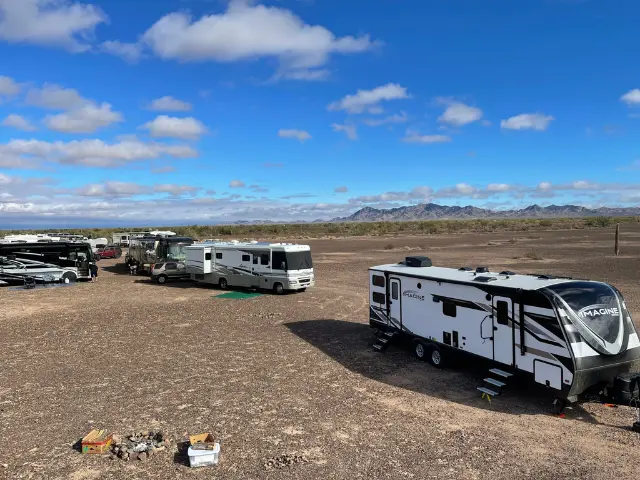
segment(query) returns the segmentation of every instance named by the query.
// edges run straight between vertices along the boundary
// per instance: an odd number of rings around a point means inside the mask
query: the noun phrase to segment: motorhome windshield
[[[167,239],[162,241],[159,249],[158,256],[159,258],[180,260],[184,260],[186,257],[186,252],[185,247],[193,244],[193,240],[184,238],[177,241],[172,240],[174,239]]]
[[[589,342],[590,333],[595,334],[601,341],[597,343],[605,347],[608,353],[618,353],[612,344],[620,343],[624,327],[623,318],[622,304],[615,290],[607,284],[592,282],[570,282],[547,287],[551,291],[561,299],[564,307],[569,310],[569,317],[583,337]],[[585,326],[589,332],[584,332]],[[611,344],[611,348],[606,347]]]
[[[298,270],[309,269],[313,268],[311,253],[310,251],[301,251],[297,252],[284,252],[286,270]]]

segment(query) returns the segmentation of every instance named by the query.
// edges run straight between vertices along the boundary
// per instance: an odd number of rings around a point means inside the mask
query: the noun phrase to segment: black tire
[[[561,414],[564,410],[566,406],[567,402],[565,399],[557,398],[555,398],[553,402],[553,410],[555,414]]]
[[[284,288],[282,284],[280,283],[275,283],[273,288],[274,292],[278,295],[282,295],[284,292]]]
[[[416,358],[423,361],[427,360],[428,353],[429,351],[425,344],[423,342],[419,341],[415,341],[414,344],[414,354]]]
[[[156,280],[158,284],[165,284],[168,280],[168,279],[167,275],[161,274],[163,275],[159,275]]]
[[[66,272],[62,275],[61,280],[62,278],[62,283],[73,283],[77,281],[77,276],[75,273],[71,272]]]
[[[443,368],[444,364],[444,357],[442,352],[440,348],[436,345],[431,345],[428,350],[428,354],[427,359],[431,364],[437,368]]]
[[[228,286],[228,283],[226,279],[225,278],[221,278],[219,281],[219,285],[220,289],[225,290],[227,290]]]
[[[298,291],[301,293],[306,291],[306,288],[303,288]]]

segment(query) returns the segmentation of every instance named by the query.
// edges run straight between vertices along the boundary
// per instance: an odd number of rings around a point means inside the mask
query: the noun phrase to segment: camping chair
[[[26,276],[25,278],[24,276],[24,289],[34,289],[36,286],[36,281],[35,277],[30,276]]]

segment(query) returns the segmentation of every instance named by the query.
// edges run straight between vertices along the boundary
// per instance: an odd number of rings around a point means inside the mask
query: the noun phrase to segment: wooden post
[[[620,224],[618,223],[616,224],[615,237],[615,253],[617,257],[619,254],[619,242]]]

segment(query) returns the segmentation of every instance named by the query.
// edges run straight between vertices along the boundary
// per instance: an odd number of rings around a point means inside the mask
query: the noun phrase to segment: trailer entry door
[[[392,321],[396,327],[401,328],[402,323],[401,312],[401,284],[400,279],[396,278],[390,278],[389,283],[389,290],[388,301],[389,315]]]
[[[493,334],[494,342],[494,360],[509,365],[513,365],[514,361],[513,323],[513,304],[510,298],[495,296],[493,298],[493,307],[494,311],[493,324],[494,330]]]

